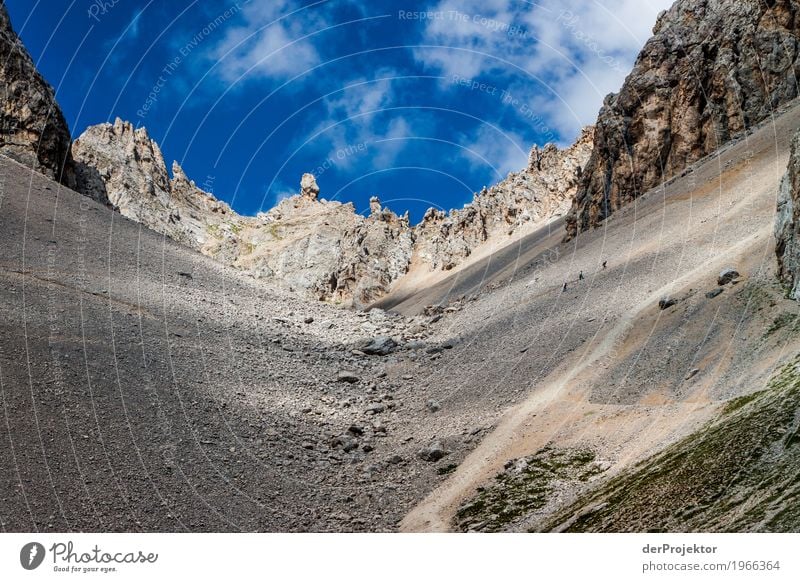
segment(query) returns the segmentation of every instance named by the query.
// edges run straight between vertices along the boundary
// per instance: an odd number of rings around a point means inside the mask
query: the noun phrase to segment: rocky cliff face
[[[145,128],[134,129],[131,124],[117,119],[114,124],[105,123],[88,128],[75,142],[72,147],[76,178],[76,190],[102,203],[110,203],[125,216],[200,251],[214,247],[227,238],[234,238],[234,226],[246,220],[233,212],[228,205],[198,188],[189,180],[176,161],[171,168],[174,176],[170,179],[160,147],[148,136]]]
[[[492,236],[504,236],[566,212],[591,149],[591,130],[586,130],[576,144],[564,151],[550,145],[532,150],[528,167],[476,196],[472,204],[448,214],[431,211],[420,225],[412,228],[407,217],[383,208],[377,196],[371,200],[369,217],[357,214],[352,205],[322,199],[314,177],[307,173],[302,179],[299,193],[280,202],[275,208],[256,217],[243,217],[189,180],[177,163],[173,163],[171,179],[161,150],[144,129],[119,120],[91,127],[72,144],[79,192],[117,208],[123,215],[217,259],[305,296],[348,306],[364,306],[382,297],[408,270],[414,256],[431,269],[452,269]]]
[[[318,199],[319,189],[312,175],[306,174],[302,178],[300,194],[281,201],[275,208],[258,216],[257,224],[241,233],[244,243],[222,250],[221,254],[230,257],[236,254],[233,264],[250,271],[258,278],[270,278],[279,284],[311,297],[343,305],[365,306],[385,294],[392,282],[407,272],[412,250],[413,238],[407,217],[399,217],[390,211],[381,209],[378,200],[373,199],[371,216],[365,217],[356,213],[352,205]]]
[[[363,305],[380,297],[394,281],[407,271],[414,236],[406,218],[382,209],[376,198],[373,202],[371,216],[356,215],[352,205],[320,200],[318,187],[312,175],[303,175],[300,194],[283,201],[275,208],[256,217],[239,216],[226,204],[196,186],[174,161],[170,178],[161,150],[144,128],[135,129],[131,124],[117,119],[114,124],[102,124],[88,128],[73,144],[78,190],[98,201],[111,204],[127,217],[219,260],[307,296],[348,305]]]
[[[778,260],[778,271],[779,277],[787,289],[788,295],[795,299],[800,299],[800,131],[793,139],[787,171],[781,183],[778,195],[778,211],[775,225],[776,253]]]
[[[55,99],[53,90],[36,69],[30,56],[13,29],[4,2],[0,5],[0,152],[70,187],[75,185],[69,156],[71,137],[67,124]]]
[[[569,236],[599,223],[616,209],[677,174],[739,133],[769,116],[774,108],[798,96],[798,33],[800,29],[800,2],[793,0],[679,0],[671,9],[660,16],[654,29],[654,36],[646,43],[619,94],[607,96],[595,129],[595,146],[580,184],[567,226]]]
[[[582,171],[590,156],[593,144],[593,128],[586,128],[571,147],[561,150],[551,143],[543,148],[534,146],[530,154],[528,166],[520,172],[510,174],[506,179],[476,195],[473,202],[458,210],[447,213],[430,209],[416,230],[417,250],[421,261],[436,269],[450,270],[472,253],[474,249],[493,237],[506,237],[528,226],[533,226],[563,215],[570,209]]]

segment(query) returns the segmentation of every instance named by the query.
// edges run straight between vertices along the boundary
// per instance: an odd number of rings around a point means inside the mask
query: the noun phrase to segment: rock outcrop
[[[787,295],[794,299],[800,299],[800,132],[798,132],[792,141],[790,157],[787,171],[783,178],[779,189],[777,215],[775,224],[776,252],[778,263],[778,276],[787,289]]]
[[[348,306],[365,306],[384,296],[399,278],[407,273],[414,255],[431,270],[453,268],[491,237],[508,235],[564,213],[568,208],[583,167],[591,150],[591,130],[586,129],[576,144],[562,151],[552,145],[532,149],[529,166],[475,197],[472,203],[449,214],[429,212],[421,224],[413,228],[407,218],[382,207],[379,197],[371,198],[369,217],[356,213],[353,205],[323,199],[313,174],[302,176],[299,194],[285,199],[268,212],[252,217],[241,216],[211,194],[197,187],[174,162],[170,179],[162,152],[145,130],[117,119],[114,124],[105,123],[88,128],[73,144],[78,191],[98,201],[115,206],[121,214],[216,259],[305,296]]]
[[[619,93],[606,97],[595,128],[595,146],[581,182],[567,225],[568,237],[596,225],[617,209],[673,176],[745,130],[768,117],[777,107],[798,96],[800,2],[793,0],[680,0],[658,18],[652,38],[647,42]]]
[[[5,155],[70,187],[75,186],[69,154],[71,138],[67,123],[55,99],[54,91],[37,70],[29,54],[13,29],[4,3],[0,3],[0,99],[2,103],[0,111],[0,153]]]
[[[477,194],[472,202],[463,208],[447,213],[430,208],[416,230],[417,252],[421,262],[428,264],[433,269],[451,269],[460,263],[478,247],[493,237],[507,237],[527,227],[534,226],[563,215],[570,209],[582,172],[592,151],[594,129],[586,127],[573,145],[561,150],[551,143],[541,148],[534,146],[530,154],[528,166],[520,172],[512,173],[501,182]]]
[[[399,217],[389,210],[380,208],[380,203],[374,198],[371,213],[368,218],[356,213],[352,204],[318,199],[319,189],[313,176],[306,174],[302,177],[300,194],[283,200],[273,209],[256,217],[257,223],[241,233],[244,244],[228,252],[239,252],[232,264],[250,271],[258,278],[270,278],[279,284],[311,297],[344,305],[362,306],[374,301],[387,292],[392,283],[407,272],[413,248],[413,234],[407,216]]]
[[[235,238],[236,231],[241,229],[241,222],[249,220],[235,214],[228,205],[196,187],[175,161],[172,167],[173,178],[170,178],[160,147],[149,137],[146,128],[135,129],[130,123],[117,119],[114,124],[106,123],[90,127],[76,140],[72,147],[76,178],[76,190],[102,203],[110,203],[123,215],[192,248],[203,251],[216,247],[226,239]]]

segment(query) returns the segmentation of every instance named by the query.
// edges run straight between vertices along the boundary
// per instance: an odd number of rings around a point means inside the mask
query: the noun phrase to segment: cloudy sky
[[[162,147],[168,162],[176,158],[194,181],[248,215],[271,207],[282,197],[296,192],[303,172],[316,173],[323,197],[351,202],[364,213],[373,194],[397,212],[409,211],[416,222],[430,205],[447,209],[468,203],[473,193],[524,166],[530,146],[551,141],[568,145],[585,125],[593,122],[605,94],[618,90],[660,12],[672,3],[668,0],[446,0],[428,2],[329,0],[246,0],[217,2],[150,0],[6,0],[13,24],[56,93],[75,137],[90,125],[121,117],[146,128]]]

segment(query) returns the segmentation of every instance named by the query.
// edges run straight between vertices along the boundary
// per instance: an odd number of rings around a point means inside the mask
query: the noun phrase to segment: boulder
[[[437,441],[418,451],[418,457],[423,460],[429,462],[435,462],[447,456],[449,453],[441,442]]]
[[[666,309],[677,304],[677,299],[667,296],[663,296],[659,301],[659,307],[662,311]]]
[[[398,343],[390,337],[386,336],[380,336],[373,339],[361,348],[361,351],[368,355],[375,355],[384,356],[389,354],[398,347]]]
[[[355,372],[347,370],[340,370],[338,373],[336,378],[337,382],[349,383],[351,384],[359,382],[360,378]]]
[[[724,286],[730,283],[736,279],[740,276],[739,272],[732,268],[726,268],[720,272],[718,277],[717,282],[719,286]]]

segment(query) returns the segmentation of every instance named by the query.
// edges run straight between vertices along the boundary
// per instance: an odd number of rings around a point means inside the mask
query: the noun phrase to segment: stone
[[[739,272],[732,268],[727,268],[720,272],[718,277],[717,282],[719,286],[723,286],[729,284],[740,276]]]
[[[724,289],[721,287],[719,287],[715,289],[706,293],[705,296],[710,299],[714,298],[718,296],[724,292]]]
[[[666,309],[677,304],[677,300],[673,298],[668,296],[663,296],[659,301],[659,307],[662,311]]]
[[[398,343],[390,337],[386,336],[380,336],[373,339],[361,348],[361,351],[368,355],[377,355],[384,356],[389,354],[398,347]]]
[[[336,378],[337,382],[350,383],[352,384],[360,381],[360,377],[354,372],[347,370],[340,370],[338,373]]]
[[[426,404],[426,407],[429,412],[433,413],[438,412],[441,408],[441,406],[437,401],[433,400],[428,400]]]
[[[366,413],[377,414],[383,413],[387,408],[382,404],[376,403],[367,407],[365,411]]]
[[[357,440],[353,439],[349,439],[344,441],[342,448],[344,452],[350,452],[355,450],[359,448],[359,444]]]
[[[441,442],[437,441],[418,451],[418,456],[423,460],[429,462],[435,462],[443,458],[449,454]]]
[[[316,181],[315,176],[309,173],[304,173],[301,179],[300,188],[301,186],[300,194],[302,197],[316,200],[320,191]]]

